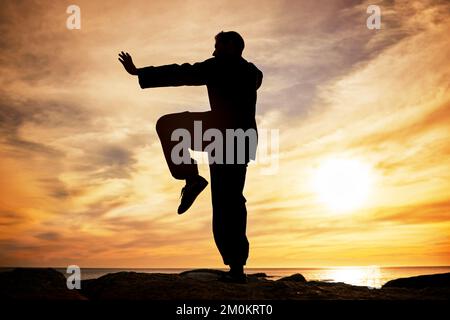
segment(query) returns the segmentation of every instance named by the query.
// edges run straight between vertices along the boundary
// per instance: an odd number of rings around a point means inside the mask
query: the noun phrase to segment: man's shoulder
[[[198,62],[205,65],[212,65],[216,63],[216,61],[215,57],[210,57],[212,58],[209,58],[201,62]]]
[[[201,62],[196,63],[205,68],[209,69],[213,68],[217,68],[221,69],[225,67],[227,68],[231,67],[236,66],[242,70],[253,72],[255,72],[259,74],[262,74],[261,70],[253,63],[248,61],[242,57],[239,60],[233,61],[232,60],[230,65],[230,61],[227,61],[221,60],[215,57],[211,57]]]
[[[247,67],[249,69],[254,71],[261,72],[255,64],[243,58],[241,58],[241,63]]]

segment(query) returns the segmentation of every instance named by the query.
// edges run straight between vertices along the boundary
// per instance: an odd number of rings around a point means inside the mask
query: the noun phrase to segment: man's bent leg
[[[203,140],[203,129],[196,133],[194,122],[199,120],[207,130],[212,123],[213,115],[209,112],[183,112],[163,116],[157,122],[156,129],[161,141],[165,158],[172,175],[175,179],[186,180],[186,185],[182,188],[181,195],[182,195],[180,204],[177,211],[181,215],[189,209],[197,197],[204,189],[208,183],[203,177],[199,176],[196,161],[190,157],[189,149],[202,151],[204,147]],[[172,141],[172,136],[177,129],[180,135],[174,137],[175,141]],[[178,142],[176,139],[182,139]],[[178,147],[175,151],[174,147]],[[178,154],[180,151],[182,155]]]
[[[209,124],[210,112],[183,112],[179,113],[167,114],[158,119],[156,126],[156,130],[160,139],[166,161],[173,177],[180,180],[187,179],[198,175],[198,168],[195,160],[188,155],[185,158],[189,161],[184,161],[181,163],[176,163],[172,157],[172,151],[174,147],[178,145],[182,141],[172,141],[172,135],[174,131],[178,129],[185,130],[190,133],[190,148],[194,150],[194,121],[202,121],[202,127],[207,129]],[[198,139],[202,139],[202,137],[195,137]],[[188,153],[187,149],[182,151]]]

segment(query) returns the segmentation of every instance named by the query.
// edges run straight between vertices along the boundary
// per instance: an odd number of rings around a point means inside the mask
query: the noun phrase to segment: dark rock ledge
[[[97,279],[85,280],[81,282],[81,290],[67,290],[65,275],[53,269],[29,268],[18,268],[13,270],[0,272],[0,298],[8,300],[159,300],[384,300],[448,300],[450,296],[450,273],[415,277],[392,280],[387,283],[380,289],[376,289],[339,283],[308,281],[301,275],[297,274],[274,281],[262,273],[248,275],[248,284],[236,284],[224,283],[218,280],[224,271],[208,269],[191,270],[180,274],[168,274],[125,272],[108,274]]]

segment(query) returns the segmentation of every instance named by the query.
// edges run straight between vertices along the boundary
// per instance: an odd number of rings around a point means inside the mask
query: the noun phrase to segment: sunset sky
[[[188,110],[203,111],[209,108],[205,87],[140,89],[137,80],[125,72],[116,55],[122,50],[130,52],[137,66],[204,61],[212,55],[215,34],[223,30],[237,30],[247,41],[243,56],[264,71],[264,81],[258,92],[257,121],[260,129],[279,130],[278,168],[264,172],[270,164],[260,161],[249,165],[245,190],[248,208],[248,236],[251,249],[247,267],[309,267],[371,265],[386,266],[450,265],[450,3],[446,1],[280,1],[272,0],[218,1],[86,1],[27,1],[5,0],[0,7],[0,266],[64,266],[75,264],[84,267],[222,267],[222,261],[213,241],[211,222],[211,202],[209,188],[201,194],[191,209],[180,217],[176,212],[183,181],[174,180],[168,171],[154,125],[162,114]],[[356,189],[367,187],[367,195],[357,207],[338,210],[322,198],[324,185],[314,185],[328,163],[342,161],[363,167],[368,176]],[[66,7],[72,3],[81,7],[81,30],[66,29]],[[369,30],[366,26],[367,6],[375,3],[381,7],[381,30]],[[345,192],[349,188],[343,175],[337,188]],[[202,164],[199,172],[209,180],[208,165]]]

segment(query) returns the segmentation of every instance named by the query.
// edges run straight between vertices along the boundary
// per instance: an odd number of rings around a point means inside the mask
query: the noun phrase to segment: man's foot
[[[244,272],[244,266],[240,264],[233,264],[231,265],[230,266],[230,271],[227,272],[223,274],[223,275],[219,280],[224,282],[231,283],[240,283],[242,284],[247,283],[247,277],[245,273]]]
[[[204,189],[208,184],[207,180],[200,176],[195,176],[197,177],[187,180],[186,181],[186,185],[182,188],[181,195],[181,202],[178,208],[178,214],[182,214],[188,210],[193,203],[197,197]]]

